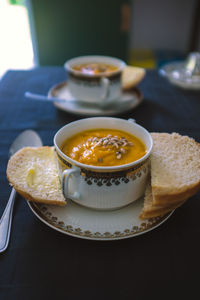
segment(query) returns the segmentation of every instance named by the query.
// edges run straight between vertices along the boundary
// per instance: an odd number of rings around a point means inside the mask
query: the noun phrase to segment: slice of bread
[[[144,205],[139,217],[142,219],[152,218],[154,217],[161,216],[175,209],[180,206],[185,202],[183,201],[182,201],[178,203],[164,206],[160,205],[157,205],[153,204],[153,201],[152,190],[150,182],[149,182],[146,188],[145,193],[144,201]]]
[[[140,215],[141,219],[149,218],[159,216],[173,210],[183,204],[186,200],[197,192],[200,188],[200,144],[196,143],[193,139],[186,136],[182,136],[176,133],[171,134],[165,133],[152,133],[154,143],[153,150],[150,157],[151,163],[151,181],[148,185],[145,194],[144,205]],[[54,147],[45,146],[36,148],[32,147],[27,147],[20,150],[10,158],[7,168],[7,178],[19,194],[28,200],[48,204],[65,205],[66,201],[62,193],[61,188],[60,180],[58,172],[57,162],[55,158]]]
[[[45,147],[26,147],[20,150],[11,157],[8,163],[7,170],[7,177],[10,183],[15,189],[18,193],[22,195],[25,199],[32,201],[49,204],[65,205],[66,203],[65,199],[62,193],[61,188],[60,179],[58,173],[58,168],[57,163],[55,158],[54,147],[43,146]]]
[[[157,205],[167,205],[181,202],[195,194],[200,188],[200,144],[193,139],[186,136],[182,136],[176,133],[169,134],[167,133],[152,133],[154,144],[151,156],[151,182],[153,198],[153,203]]]
[[[154,144],[152,152],[150,157],[151,161],[151,188],[149,185],[146,190],[145,197],[144,206],[140,216],[142,218],[154,217],[168,212],[183,204],[185,200],[186,200],[196,193],[200,188],[200,145],[191,138],[187,136],[182,136],[176,133],[169,134],[167,133],[152,133]]]
[[[123,90],[127,90],[132,88],[139,84],[144,77],[146,73],[145,69],[138,67],[130,66],[126,66],[123,71],[122,74],[122,88]]]

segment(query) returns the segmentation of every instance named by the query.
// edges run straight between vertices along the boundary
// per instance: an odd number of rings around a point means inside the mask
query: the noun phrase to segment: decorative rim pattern
[[[138,168],[134,170],[126,172],[118,172],[120,174],[117,174],[117,172],[110,173],[100,173],[100,174],[92,172],[90,173],[82,174],[86,176],[84,178],[87,184],[90,185],[95,184],[99,186],[105,185],[107,186],[118,185],[121,183],[126,183],[126,184],[131,180],[133,181],[142,176],[142,172],[145,173],[147,173],[149,169],[149,166],[147,165],[145,166],[143,165]]]
[[[84,83],[82,82],[97,85],[99,85],[102,77],[108,77],[111,83],[119,82],[121,78],[121,71],[118,71],[118,73],[108,75],[104,76],[103,75],[98,77],[92,76],[81,75],[74,74],[71,72],[68,73],[69,79],[79,84]]]
[[[117,230],[112,233],[108,231],[102,232],[96,231],[92,232],[90,228],[84,230],[79,226],[76,227],[66,223],[55,216],[48,210],[48,207],[43,204],[28,202],[29,206],[34,213],[39,219],[52,228],[62,233],[72,236],[85,239],[98,240],[116,240],[128,238],[136,236],[147,232],[159,226],[170,217],[173,211],[162,216],[149,219],[145,220],[141,222],[140,226],[132,226],[132,228],[128,228],[123,230]]]
[[[81,174],[88,185],[89,185],[95,184],[99,186],[105,185],[107,186],[118,185],[122,182],[127,183],[131,180],[133,181],[142,176],[142,171],[145,175],[149,170],[149,159],[148,157],[145,161],[138,164],[137,165],[130,168],[125,169],[125,170],[109,172],[99,172],[81,168]],[[55,151],[58,159],[59,165],[61,172],[65,170],[64,169],[72,167],[71,163],[70,163],[58,153],[55,148]]]

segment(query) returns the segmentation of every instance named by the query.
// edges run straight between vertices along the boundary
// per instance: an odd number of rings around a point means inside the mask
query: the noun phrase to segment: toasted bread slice
[[[28,200],[36,202],[51,204],[63,205],[67,204],[61,190],[61,186],[58,171],[57,163],[55,158],[54,147],[43,146],[45,147],[26,147],[20,150],[11,157],[8,163],[7,170],[7,177],[10,183],[15,189],[21,195]]]
[[[200,189],[200,144],[194,141],[194,139],[174,133],[170,134],[166,133],[152,133],[154,144],[150,158],[151,162],[151,184],[148,184],[145,193],[145,197],[143,209],[140,215],[140,219],[155,217],[166,213],[180,206]]]
[[[154,144],[151,156],[151,181],[153,200],[154,205],[166,205],[170,206],[172,204],[178,203],[187,199],[196,193],[200,188],[200,144],[193,139],[186,136],[182,136],[176,133],[169,134],[167,133],[152,133]]]
[[[127,90],[132,88],[139,84],[144,77],[146,73],[145,69],[138,67],[130,66],[126,66],[123,71],[122,74],[122,88],[123,90]]]
[[[139,217],[142,219],[151,218],[164,215],[165,214],[175,209],[180,206],[185,202],[183,201],[182,201],[178,203],[169,205],[170,206],[165,206],[157,205],[153,204],[153,201],[152,190],[150,182],[149,182],[146,188],[145,192],[145,196],[144,205]]]

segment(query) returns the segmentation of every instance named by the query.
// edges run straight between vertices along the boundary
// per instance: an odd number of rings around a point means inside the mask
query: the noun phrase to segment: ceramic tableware
[[[80,120],[70,123],[60,129],[56,134],[54,138],[54,142],[59,166],[63,192],[66,198],[70,198],[77,203],[84,206],[97,209],[116,209],[128,205],[142,196],[144,192],[149,172],[149,156],[152,150],[153,142],[151,136],[147,130],[133,121],[116,118],[102,117],[97,117]],[[74,160],[66,155],[62,151],[62,146],[65,140],[83,131],[97,128],[116,129],[124,131],[137,137],[142,140],[145,145],[147,150],[144,156],[137,160],[127,164],[115,166],[99,166],[87,165]]]
[[[116,58],[107,56],[102,56],[92,55],[90,56],[83,56],[74,58],[67,61],[64,66],[68,74],[68,83],[69,89],[73,97],[80,101],[90,104],[97,105],[101,107],[104,107],[111,104],[114,100],[118,99],[121,95],[121,77],[123,69],[126,65],[124,61]],[[98,72],[92,72],[93,68],[93,65],[98,65]],[[114,66],[114,68],[106,69],[101,65],[106,66]],[[76,66],[86,66],[83,68],[79,68]]]

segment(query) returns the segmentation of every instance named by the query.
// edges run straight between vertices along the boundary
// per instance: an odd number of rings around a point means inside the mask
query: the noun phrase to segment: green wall
[[[121,9],[123,4],[129,4],[128,0],[69,0],[31,0],[32,11],[35,28],[36,40],[38,48],[38,57],[40,65],[63,65],[65,61],[70,58],[82,55],[88,55],[92,54],[103,55],[108,55],[118,57],[127,61],[128,57],[128,51],[129,33],[120,31],[121,21]]]

